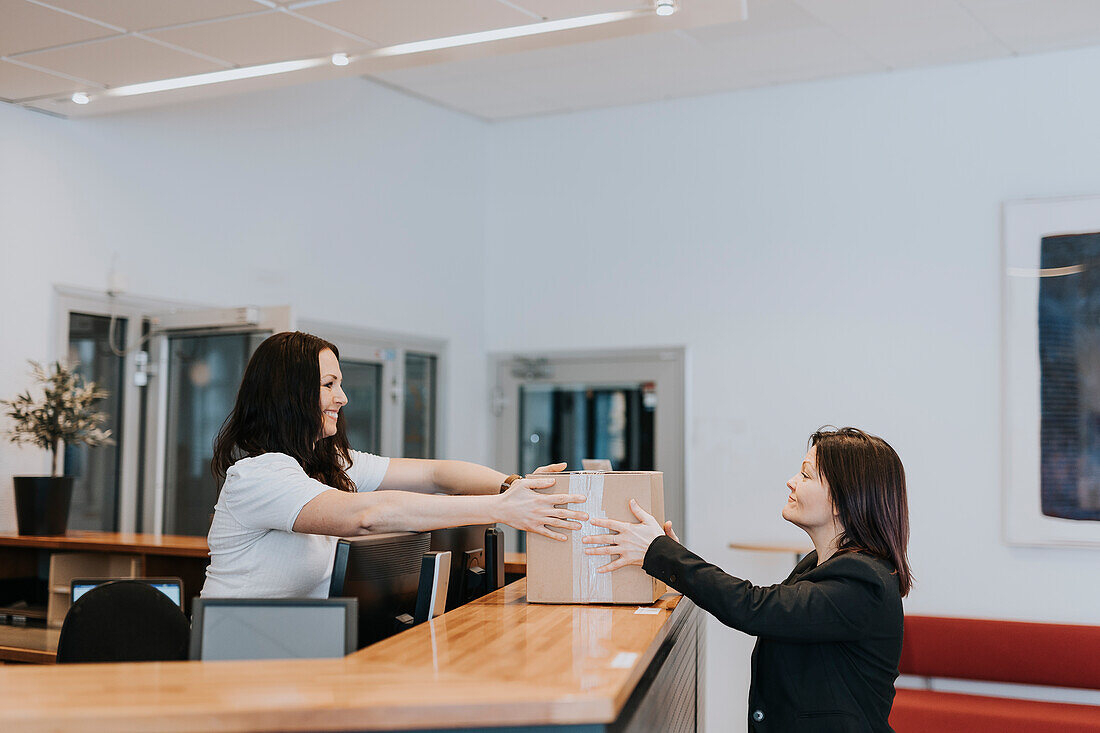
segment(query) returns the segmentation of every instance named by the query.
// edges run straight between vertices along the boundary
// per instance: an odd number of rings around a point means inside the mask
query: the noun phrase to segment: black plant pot
[[[24,535],[58,535],[65,534],[70,507],[74,477],[70,476],[53,477],[33,476],[13,476],[18,533]]]

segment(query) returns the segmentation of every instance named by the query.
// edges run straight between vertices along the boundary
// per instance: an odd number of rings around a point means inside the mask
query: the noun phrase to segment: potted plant
[[[60,444],[98,446],[114,443],[108,430],[101,428],[108,416],[93,407],[110,395],[92,382],[86,382],[74,367],[55,362],[48,371],[39,363],[31,361],[35,382],[43,391],[42,399],[36,399],[28,390],[12,400],[0,400],[14,424],[8,433],[12,443],[30,443],[51,452],[51,476],[13,476],[18,533],[41,535],[64,534],[72,495],[73,476],[58,476],[58,455]]]

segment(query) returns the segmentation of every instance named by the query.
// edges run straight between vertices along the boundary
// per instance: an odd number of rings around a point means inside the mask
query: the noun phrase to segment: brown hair
[[[830,496],[843,529],[838,541],[838,551],[860,551],[883,558],[893,564],[903,598],[910,592],[913,580],[906,554],[909,532],[906,483],[903,465],[895,450],[883,439],[852,427],[836,428],[829,426],[818,430],[810,437],[810,444],[816,447],[816,459],[818,470],[827,483]]]
[[[345,471],[351,464],[344,414],[339,412],[336,435],[323,438],[323,419],[320,403],[320,377],[319,354],[327,348],[340,358],[336,345],[316,336],[297,331],[278,333],[264,340],[252,355],[245,370],[234,407],[215,440],[211,471],[219,482],[223,482],[227,471],[238,459],[274,452],[284,453],[295,459],[309,476],[337,489],[353,492],[357,489]]]

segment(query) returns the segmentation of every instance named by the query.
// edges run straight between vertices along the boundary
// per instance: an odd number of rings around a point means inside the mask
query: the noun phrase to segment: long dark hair
[[[810,437],[810,444],[816,447],[816,459],[818,470],[827,483],[830,496],[843,529],[838,541],[838,552],[861,551],[884,558],[894,565],[903,597],[911,590],[913,580],[907,558],[909,527],[905,473],[900,459],[892,447],[883,439],[852,427],[838,428],[824,427]]]
[[[351,464],[343,411],[339,413],[336,435],[323,438],[323,419],[320,403],[320,378],[319,355],[326,348],[339,357],[337,346],[323,339],[303,332],[276,333],[262,342],[250,358],[241,382],[234,408],[223,424],[215,441],[211,469],[219,484],[224,481],[227,470],[239,459],[274,452],[283,453],[295,459],[309,476],[340,490],[355,492],[355,486],[345,471]]]

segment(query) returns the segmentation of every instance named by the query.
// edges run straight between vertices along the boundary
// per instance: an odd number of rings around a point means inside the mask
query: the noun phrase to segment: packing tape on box
[[[612,573],[599,573],[596,569],[614,560],[613,556],[603,555],[588,555],[584,553],[583,537],[607,532],[584,521],[581,529],[571,532],[574,558],[581,558],[582,565],[578,572],[573,574],[573,597],[575,601],[600,602],[611,602],[613,598],[612,591]],[[600,473],[575,473],[570,475],[569,493],[587,495],[587,500],[582,507],[570,507],[588,513],[590,517],[606,518],[603,503],[604,475]]]

